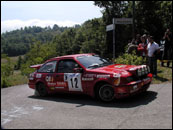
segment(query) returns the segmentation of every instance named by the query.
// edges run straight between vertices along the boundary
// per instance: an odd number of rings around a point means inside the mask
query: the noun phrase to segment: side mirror
[[[74,73],[83,73],[83,69],[81,68],[74,68],[73,71],[74,69]]]

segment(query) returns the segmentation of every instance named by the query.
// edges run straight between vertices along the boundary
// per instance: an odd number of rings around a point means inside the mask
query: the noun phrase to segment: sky
[[[60,26],[66,26],[70,27],[75,25],[76,24],[81,24],[85,22],[86,20],[96,18],[102,17],[101,9],[102,11],[102,9],[97,6],[95,6],[93,1],[1,1],[1,33],[12,30],[19,29],[22,27],[29,26],[37,26],[44,27],[48,26],[52,27],[55,23],[56,24]]]

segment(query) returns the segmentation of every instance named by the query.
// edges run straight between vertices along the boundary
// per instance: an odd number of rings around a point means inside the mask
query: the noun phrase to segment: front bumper
[[[35,84],[31,83],[28,83],[29,88],[34,89],[35,89]]]
[[[115,88],[115,98],[122,98],[137,94],[138,93],[145,91],[148,89],[152,80],[152,79],[151,77],[147,77],[147,78],[137,81],[135,81],[128,83],[128,84],[116,87]]]

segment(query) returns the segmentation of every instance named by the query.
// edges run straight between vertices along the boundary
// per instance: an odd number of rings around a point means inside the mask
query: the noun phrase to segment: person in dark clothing
[[[141,37],[140,39],[141,35],[139,34],[136,35],[135,44],[138,45],[141,43]]]
[[[169,29],[167,29],[164,35],[163,39],[165,40],[164,49],[162,57],[162,60],[167,60],[168,60],[167,65],[168,68],[170,64],[170,60],[172,59],[172,34]],[[164,66],[164,62],[162,61],[161,64],[161,66]]]

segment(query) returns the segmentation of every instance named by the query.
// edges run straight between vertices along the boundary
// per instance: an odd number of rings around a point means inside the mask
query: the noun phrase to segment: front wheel
[[[48,95],[48,93],[46,87],[43,83],[39,83],[37,86],[37,89],[38,95],[44,97]]]
[[[108,84],[105,84],[101,86],[98,90],[98,97],[101,101],[105,102],[109,102],[113,100],[115,96],[113,87],[112,86]]]

